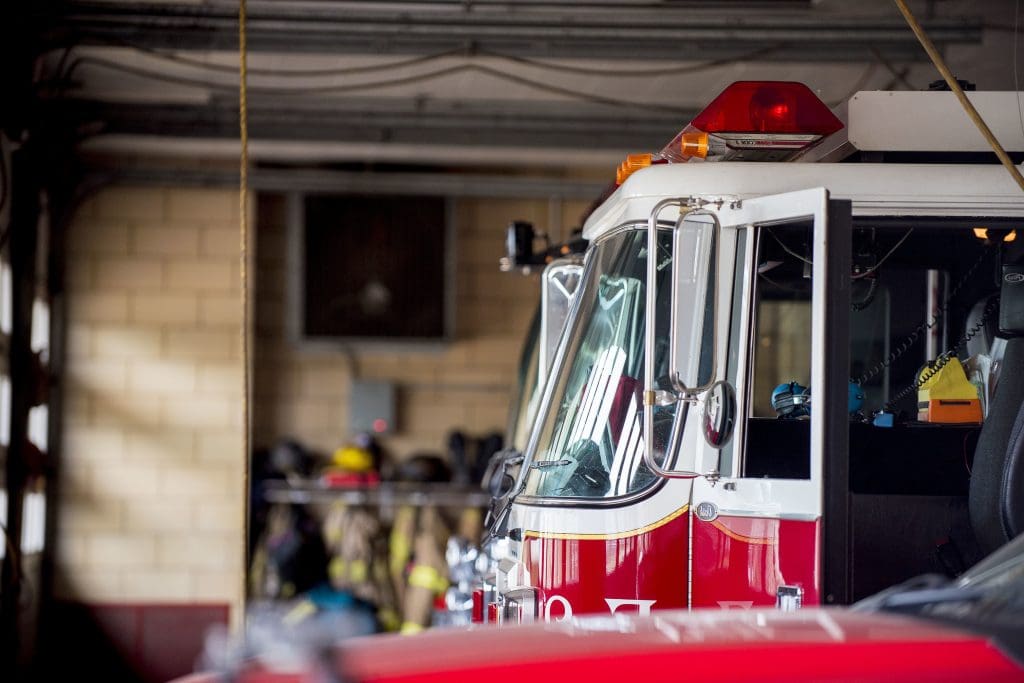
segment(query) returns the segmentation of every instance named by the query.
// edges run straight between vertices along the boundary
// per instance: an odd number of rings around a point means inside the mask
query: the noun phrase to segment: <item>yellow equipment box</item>
[[[961,364],[957,358],[952,358],[936,372],[928,376],[933,370],[929,367],[924,369],[920,376],[927,378],[918,390],[918,419],[925,422],[942,423],[979,423],[983,421],[981,402],[975,386],[969,382]]]

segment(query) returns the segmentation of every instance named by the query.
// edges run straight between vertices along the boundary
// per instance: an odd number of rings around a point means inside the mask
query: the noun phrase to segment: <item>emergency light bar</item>
[[[805,84],[794,82],[773,82],[739,81],[729,86],[657,155],[671,163],[699,160],[785,161],[808,149],[821,140],[842,128],[843,124]]]
[[[616,185],[620,185],[633,173],[648,166],[661,163],[678,163],[692,161],[787,161],[808,149],[845,126],[805,84],[795,82],[757,81],[738,81],[727,87],[658,154],[629,154],[616,171]]]

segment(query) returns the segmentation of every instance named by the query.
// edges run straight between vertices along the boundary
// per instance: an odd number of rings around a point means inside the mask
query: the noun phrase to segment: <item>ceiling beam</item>
[[[265,99],[251,102],[247,111],[250,140],[287,140],[305,142],[416,144],[471,146],[652,151],[659,149],[698,112],[694,111],[675,114],[652,112],[625,113],[610,107],[537,103],[527,107],[496,103],[431,103],[427,106],[410,99],[348,98],[333,104],[322,102],[309,106],[297,106],[295,102],[278,103]],[[56,101],[51,113],[56,123],[90,134],[140,135],[174,138],[238,139],[238,103],[220,97],[209,104],[135,104],[74,100]]]
[[[346,194],[424,195],[435,196],[509,198],[558,198],[566,200],[593,200],[607,187],[607,182],[551,176],[490,175],[466,173],[391,172],[352,171],[293,167],[254,167],[249,174],[249,187],[255,191]],[[115,167],[95,162],[86,169],[89,187],[101,187],[111,183],[160,186],[185,184],[203,187],[237,187],[239,182],[238,171],[201,168],[161,168],[153,166],[128,167],[122,164]]]
[[[698,61],[738,58],[756,53],[759,60],[817,60],[833,62],[872,59],[872,49],[892,60],[923,61],[927,58],[899,16],[849,17],[813,11],[767,11],[754,9],[701,11],[692,7],[636,5],[569,7],[563,4],[511,6],[468,3],[416,3],[410,5],[324,2],[249,2],[247,29],[249,49],[256,52],[349,54],[431,54],[455,51],[467,54],[569,58]],[[67,3],[62,13],[48,18],[47,46],[53,48],[75,44],[127,45],[151,49],[184,50],[237,50],[237,2],[176,3],[160,2],[101,2],[82,0]],[[927,19],[923,25],[937,45],[981,43],[981,16]]]

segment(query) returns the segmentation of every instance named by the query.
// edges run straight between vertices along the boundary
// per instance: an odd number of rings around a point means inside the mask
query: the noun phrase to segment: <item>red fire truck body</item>
[[[788,143],[811,161],[807,139],[822,138],[813,163],[656,163],[634,173],[587,219],[583,235],[589,242],[582,281],[545,390],[517,487],[496,516],[495,532],[511,541],[495,577],[497,599],[477,612],[484,621],[562,620],[574,615],[704,607],[739,608],[845,603],[929,569],[948,551],[973,559],[1009,538],[972,545],[983,495],[969,496],[972,451],[980,440],[986,463],[999,448],[986,425],[899,418],[900,405],[914,406],[916,371],[925,360],[963,356],[968,312],[977,299],[992,295],[994,270],[1013,263],[1012,231],[1024,215],[1024,196],[1005,169],[994,163],[937,163],[929,150],[954,148],[974,162],[981,144],[955,120],[956,139],[931,114],[949,115],[953,93],[903,93],[897,108],[885,108],[885,140],[874,143],[870,122],[850,120],[840,133],[800,136],[801,101],[786,94],[789,84],[769,84],[740,104],[783,119],[782,134],[712,130],[710,142],[691,126],[681,145],[704,144],[704,153],[729,158],[777,155]],[[1015,93],[978,93],[978,105],[1018,150],[1024,135],[1006,122]],[[913,139],[893,155],[891,128],[903,125]],[[1021,403],[1015,392],[1003,387],[992,406]],[[697,118],[730,122],[735,115],[712,112]],[[1008,363],[1002,384],[1022,382]],[[856,104],[849,109],[870,118],[872,108]],[[791,387],[778,407],[773,393]],[[851,407],[855,392],[866,405]]]

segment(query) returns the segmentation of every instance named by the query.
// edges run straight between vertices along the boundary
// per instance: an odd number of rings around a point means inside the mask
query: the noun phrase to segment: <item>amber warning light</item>
[[[793,158],[842,128],[843,124],[807,86],[796,82],[767,82],[739,81],[729,86],[656,156],[673,163],[695,160],[720,161],[785,161]]]

